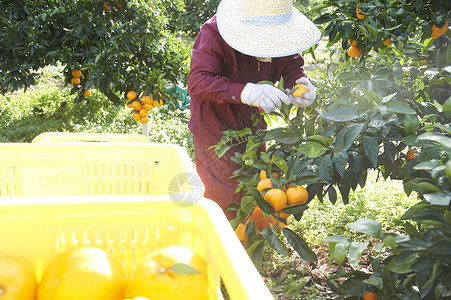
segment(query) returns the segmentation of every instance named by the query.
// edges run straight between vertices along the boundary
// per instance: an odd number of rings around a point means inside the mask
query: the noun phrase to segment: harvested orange
[[[186,247],[177,245],[174,245],[156,250],[146,255],[141,263],[137,267],[131,278],[128,291],[130,298],[137,297],[145,297],[150,299],[193,300],[197,300],[210,299],[208,288],[207,266],[205,260],[190,249]],[[180,274],[171,269],[175,264],[185,264],[191,267],[195,273],[187,274]]]
[[[354,57],[355,58],[361,56],[362,53],[359,47],[357,46],[352,46],[352,45],[348,48],[347,53],[350,57]]]
[[[57,255],[45,271],[41,280],[38,286],[37,296],[37,300],[77,300],[81,299],[86,300],[121,300],[125,298],[126,284],[125,276],[120,263],[114,256],[99,248],[93,247],[83,246],[69,249]]]
[[[271,204],[275,211],[280,211],[286,206],[287,202],[287,197],[284,191],[280,189],[276,188],[274,188],[267,191],[264,197],[267,202]]]
[[[248,241],[248,237],[247,237],[245,232],[248,224],[248,222],[243,222],[239,223],[235,230],[234,230],[237,236],[240,241]]]
[[[34,274],[30,267],[24,262],[20,260],[8,257],[0,257],[0,300],[34,300],[37,284]]]
[[[134,91],[130,91],[127,93],[127,97],[129,100],[133,100],[137,98],[137,93]]]
[[[297,87],[297,88],[292,94],[293,97],[302,97],[302,94],[306,92],[309,92],[309,89],[303,84],[297,84],[293,87]]]
[[[79,77],[74,77],[71,79],[71,83],[74,85],[78,85],[82,82],[81,81]]]
[[[265,170],[261,170],[259,174],[260,179],[262,180],[266,178],[268,178],[267,175],[266,171]],[[280,174],[276,172],[272,172],[272,175],[277,178],[281,175]]]
[[[90,96],[91,94],[90,90],[89,89],[85,89],[87,90],[84,90],[83,96],[86,97]]]
[[[272,188],[273,186],[270,178],[265,178],[261,180],[260,180],[258,184],[257,185],[257,190],[260,191],[264,190],[265,189]]]
[[[417,156],[418,150],[410,150],[407,152],[406,159],[408,160],[415,159]]]
[[[287,201],[287,205],[301,204],[306,202],[308,198],[308,194],[307,190],[303,187],[299,185],[295,186],[289,186],[286,192]]]
[[[432,31],[431,38],[435,39],[438,38],[444,34],[445,34],[448,29],[448,23],[446,23],[440,28],[439,28],[434,24],[432,27]]]
[[[374,292],[368,292],[364,294],[360,297],[364,300],[376,300],[377,298],[377,294]]]
[[[133,101],[131,105],[132,109],[137,110],[135,111],[140,111],[142,109],[142,105],[139,101],[135,100],[137,101]]]
[[[356,11],[356,15],[358,19],[363,19],[364,17],[364,15],[361,9],[359,8],[357,8]]]
[[[393,44],[393,42],[391,42],[389,37],[388,36],[386,40],[384,40],[383,44],[388,46],[389,45]]]
[[[72,75],[73,77],[78,78],[82,76],[82,72],[80,70],[76,69],[75,69],[73,70],[72,71]]]

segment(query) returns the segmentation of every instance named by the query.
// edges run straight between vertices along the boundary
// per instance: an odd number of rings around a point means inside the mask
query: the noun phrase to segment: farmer
[[[316,44],[320,38],[321,34],[318,28],[293,6],[293,0],[221,0],[216,14],[202,26],[193,46],[190,71],[187,81],[188,91],[191,97],[190,107],[191,115],[189,126],[194,138],[195,161],[197,171],[205,186],[204,196],[216,202],[224,209],[233,202],[240,203],[242,193],[235,193],[238,182],[229,176],[240,166],[230,160],[236,151],[242,153],[245,148],[244,144],[228,150],[224,156],[219,158],[210,147],[217,144],[221,138],[221,132],[227,130],[241,130],[247,127],[252,128],[253,132],[267,127],[261,114],[257,125],[253,127],[251,116],[262,111],[268,113],[280,107],[282,103],[304,107],[311,104],[316,96],[314,88],[303,69],[304,61],[300,53]],[[283,76],[286,89],[291,89],[297,82],[308,86],[309,92],[303,94],[303,98],[288,96],[284,92],[269,84],[255,84],[261,81],[268,80],[274,83]],[[235,216],[231,213],[225,213],[230,220]]]

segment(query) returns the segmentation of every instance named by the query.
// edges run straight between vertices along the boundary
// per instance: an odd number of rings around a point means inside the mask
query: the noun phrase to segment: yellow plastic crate
[[[105,133],[89,133],[55,132],[46,132],[40,134],[33,139],[31,143],[47,143],[70,142],[140,142],[147,143],[149,142],[148,138],[140,134],[127,134]]]
[[[0,143],[0,197],[31,196],[73,196],[96,195],[162,195],[184,193],[194,193],[201,197],[203,192],[203,186],[185,149],[175,145],[144,143],[125,143],[80,142],[74,143],[64,142],[60,143]]]
[[[38,279],[55,255],[73,245],[93,245],[121,255],[124,269],[128,275],[146,252],[172,244],[188,246],[205,258],[208,265],[211,299],[222,299],[219,289],[221,278],[232,300],[261,299],[273,299],[267,288],[232,229],[221,209],[216,203],[203,197],[203,186],[185,149],[172,145],[145,143],[109,142],[76,142],[0,143],[0,255],[7,255],[26,260],[34,269]]]
[[[222,279],[230,298],[234,300],[244,300],[251,299],[260,300],[273,299],[262,279],[250,260],[218,205],[210,200],[202,198],[195,204],[188,206],[177,205],[174,197],[164,196],[113,196],[67,197],[31,197],[3,198],[0,205],[0,254],[25,260],[34,268],[38,280],[56,254],[72,246],[79,245],[95,246],[114,253],[118,253],[127,276],[131,274],[135,265],[140,262],[145,253],[165,246],[174,244],[187,246],[206,259],[208,268],[209,288],[211,299],[222,299],[220,288],[220,280]]]

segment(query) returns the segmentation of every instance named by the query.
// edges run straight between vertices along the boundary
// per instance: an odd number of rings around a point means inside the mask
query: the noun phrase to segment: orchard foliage
[[[72,69],[80,69],[83,73],[80,85],[74,87],[73,92],[78,94],[81,101],[84,89],[96,88],[117,103],[130,89],[142,93],[152,94],[159,92],[164,94],[168,85],[179,80],[183,80],[188,68],[188,51],[167,28],[167,18],[165,14],[165,2],[138,0],[113,0],[109,1],[89,0],[68,1],[66,0],[38,1],[25,0],[17,1],[8,0],[0,2],[0,42],[3,46],[0,50],[0,87],[3,92],[29,87],[35,83],[36,71],[45,66],[60,63],[64,66],[66,83],[70,85]]]
[[[363,251],[376,251],[377,255],[372,262],[372,274],[354,272],[330,278],[330,287],[344,298],[357,297],[372,290],[384,299],[394,297],[401,299],[440,299],[451,295],[451,159],[451,103],[450,90],[451,56],[450,31],[436,40],[431,38],[432,25],[442,26],[449,18],[450,6],[442,1],[374,1],[369,3],[346,1],[326,1],[314,8],[325,12],[316,21],[322,28],[330,46],[340,43],[344,54],[351,41],[355,41],[364,54],[355,59],[343,54],[338,65],[330,64],[326,70],[310,74],[317,88],[317,102],[306,108],[286,106],[264,117],[269,125],[276,121],[283,126],[272,126],[253,135],[249,129],[225,132],[215,149],[220,157],[235,144],[246,144],[246,149],[232,158],[239,165],[234,176],[239,182],[238,190],[246,191],[241,205],[230,208],[237,210],[237,217],[231,222],[234,226],[243,221],[254,208],[256,202],[264,212],[278,217],[255,189],[261,169],[271,172],[281,172],[286,176],[270,177],[274,187],[282,187],[287,184],[306,185],[310,196],[307,203],[285,208],[283,212],[290,213],[299,221],[308,211],[308,204],[313,198],[334,203],[340,199],[346,204],[350,201],[349,193],[365,185],[368,171],[375,170],[383,178],[402,180],[406,194],[417,193],[420,202],[409,209],[400,220],[399,228],[404,234],[384,233],[378,223],[372,220],[362,220],[349,225],[350,229],[371,236],[380,241],[374,244],[358,242],[339,237],[328,237],[331,261],[341,264],[347,256],[357,266]],[[283,219],[279,218],[275,226],[258,233],[251,222],[246,231],[249,241],[245,242],[248,252],[255,263],[259,264],[263,246],[269,246],[281,254],[286,252],[277,230]],[[281,234],[303,259],[313,261],[317,258],[300,236],[284,228]],[[342,285],[333,280],[339,277],[348,278]],[[269,146],[265,153],[258,150],[264,142]],[[361,8],[363,19],[356,16],[356,8]],[[283,77],[276,86],[283,89]],[[382,44],[388,38],[393,44]]]

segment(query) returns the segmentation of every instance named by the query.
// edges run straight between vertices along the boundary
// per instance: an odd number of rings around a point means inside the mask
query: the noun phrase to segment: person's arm
[[[204,26],[200,32],[193,46],[190,71],[187,81],[188,92],[191,97],[211,102],[217,102],[241,103],[240,96],[245,85],[243,84],[230,82],[228,78],[220,76],[223,70],[224,62],[228,55],[227,51],[232,51],[229,47],[222,39],[217,32],[208,26]]]

